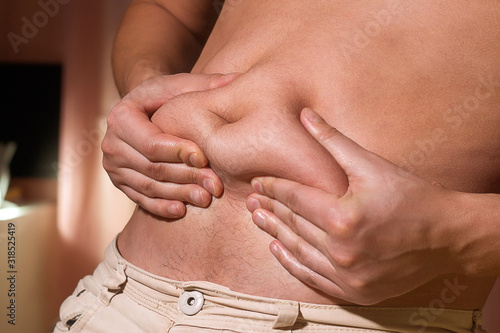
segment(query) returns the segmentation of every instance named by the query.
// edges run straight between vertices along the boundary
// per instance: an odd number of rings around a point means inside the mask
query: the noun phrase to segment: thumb
[[[149,79],[143,82],[126,95],[123,100],[129,107],[137,109],[151,117],[157,109],[174,97],[187,93],[199,91],[203,91],[222,87],[232,82],[241,75],[240,73],[222,74],[197,74],[181,73],[181,74],[157,76]]]
[[[199,91],[203,91],[222,87],[227,85],[232,82],[242,74],[240,73],[218,74],[202,74],[180,73],[181,74],[170,75],[167,83],[159,86],[163,89],[163,94],[169,95],[173,97],[186,93]]]
[[[368,171],[371,167],[369,161],[373,158],[374,154],[366,150],[355,142],[344,135],[336,129],[327,124],[319,115],[310,109],[306,108],[301,111],[301,122],[308,131],[333,157],[342,168],[348,177],[348,178],[360,173]]]

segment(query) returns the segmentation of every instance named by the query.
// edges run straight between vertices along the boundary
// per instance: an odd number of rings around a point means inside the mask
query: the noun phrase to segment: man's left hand
[[[269,177],[258,177],[251,182],[256,193],[249,196],[247,204],[255,224],[276,239],[269,247],[283,267],[300,280],[309,285],[335,297],[358,304],[371,305],[406,293],[440,275],[459,271],[459,265],[455,259],[457,254],[453,243],[454,225],[444,208],[453,204],[454,193],[437,184],[432,184],[381,157],[366,150],[330,126],[311,110],[305,109],[301,115],[301,121],[306,128],[331,154],[344,170],[350,185],[342,197],[288,180]]]

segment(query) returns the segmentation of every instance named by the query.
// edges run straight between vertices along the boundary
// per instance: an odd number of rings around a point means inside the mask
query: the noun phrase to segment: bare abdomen
[[[499,54],[488,47],[498,40],[491,32],[500,30],[482,27],[491,33],[486,38],[478,25],[469,23],[473,12],[484,13],[478,5],[466,12],[451,8],[447,12],[451,21],[434,20],[430,1],[424,11],[416,12],[417,5],[409,5],[408,12],[401,12],[362,48],[339,48],[374,18],[370,13],[385,9],[386,1],[374,1],[365,9],[331,0],[331,8],[315,14],[311,5],[300,1],[255,2],[255,11],[248,10],[252,1],[243,1],[240,9],[234,8],[233,17],[219,23],[194,71],[208,73],[241,71],[245,73],[232,84],[217,91],[189,94],[173,100],[156,114],[154,121],[167,131],[197,142],[207,154],[213,168],[223,179],[226,189],[222,198],[216,199],[208,209],[189,208],[185,218],[174,222],[167,222],[141,212],[136,213],[124,232],[125,257],[154,273],[179,280],[208,280],[245,293],[319,303],[341,303],[303,285],[281,268],[268,250],[269,236],[254,226],[245,205],[245,198],[251,191],[249,181],[253,176],[270,175],[289,178],[342,195],[347,185],[345,176],[328,154],[302,128],[297,117],[302,107],[312,107],[333,125],[367,148],[399,164],[437,129],[445,130],[448,139],[426,155],[423,162],[414,166],[414,172],[458,190],[482,190],[474,184],[486,184],[494,169],[494,159],[468,161],[468,151],[475,151],[498,133],[487,124],[498,123],[498,116],[491,112],[498,103],[498,94],[481,105],[482,117],[471,117],[468,125],[456,130],[442,116],[449,106],[474,93],[477,77],[495,68]],[[478,308],[488,293],[489,283],[459,277],[459,283],[468,286],[451,306],[457,308]],[[427,306],[445,287],[443,276],[414,292],[389,302],[396,306]],[[463,30],[459,37],[451,34],[459,22]],[[255,14],[253,21],[245,22],[242,12]],[[290,2],[290,12],[279,14],[278,8],[286,8]],[[139,247],[133,239],[144,239]],[[302,2],[307,8],[294,8]],[[143,253],[155,253],[149,258]]]

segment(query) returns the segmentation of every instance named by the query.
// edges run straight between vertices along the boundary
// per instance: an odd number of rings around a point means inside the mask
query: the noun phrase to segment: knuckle
[[[153,138],[150,140],[146,140],[148,141],[144,143],[141,149],[142,149],[142,153],[150,160],[154,160],[160,148],[160,145],[157,139]]]
[[[367,299],[367,297],[370,291],[369,287],[370,287],[369,279],[363,276],[358,275],[354,276],[354,274],[350,279],[349,284],[350,288],[354,290],[357,294],[365,296],[363,298]]]
[[[334,141],[337,137],[341,135],[339,131],[333,128],[328,128],[321,132],[318,137],[319,141],[327,143],[330,142]]]
[[[189,180],[191,184],[197,184],[202,185],[203,179],[202,181],[203,177],[201,174],[200,170],[195,168],[191,168],[189,171]]]
[[[297,193],[298,192],[288,192],[286,196],[286,202],[287,206],[292,207],[298,206],[297,205],[299,201],[299,197]],[[296,214],[295,216],[295,220],[297,218]]]
[[[278,209],[278,205],[276,201],[268,198],[266,197],[258,197],[258,202],[259,200],[260,207],[271,212],[276,213]]]
[[[300,218],[297,214],[290,210],[285,214],[289,215],[285,218],[287,218],[287,221],[289,221],[289,227],[293,229],[294,232],[297,232],[296,228],[299,222]]]
[[[126,108],[123,102],[121,102],[112,108],[107,118],[107,124],[108,130],[113,129],[119,124],[123,114],[124,113]]]
[[[148,163],[147,166],[147,171],[150,176],[151,177],[156,180],[164,180],[167,176],[167,174],[164,169],[164,165],[161,163]]]
[[[329,255],[336,266],[342,269],[351,273],[355,268],[358,272],[360,270],[363,263],[364,257],[361,251],[353,245],[346,244],[333,247],[327,249]]]
[[[150,178],[147,178],[141,182],[140,187],[142,190],[142,192],[148,196],[151,196],[154,191],[156,183],[155,180],[154,180]]]
[[[296,258],[299,262],[304,263],[307,256],[307,252],[308,252],[306,244],[302,241],[298,241],[295,245],[294,254]]]
[[[101,148],[102,152],[106,155],[114,155],[115,153],[115,145],[114,145],[111,143],[108,135],[106,135],[102,141],[101,144]]]
[[[361,214],[355,210],[350,209],[339,214],[331,214],[328,218],[329,222],[328,224],[331,229],[331,233],[336,236],[344,239],[351,238],[355,236],[359,230],[363,219]]]
[[[267,220],[263,228],[268,234],[275,238],[279,240],[283,239],[285,236],[285,232],[282,228],[272,221],[271,220],[269,224]],[[292,252],[293,254],[293,249]]]
[[[357,261],[357,260],[356,256],[355,256],[350,253],[338,251],[334,253],[330,253],[330,254],[336,263],[341,267],[348,270],[354,267]]]

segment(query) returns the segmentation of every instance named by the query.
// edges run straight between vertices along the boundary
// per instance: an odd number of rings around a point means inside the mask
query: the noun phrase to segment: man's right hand
[[[140,206],[153,214],[167,218],[180,218],[186,213],[185,203],[206,207],[210,204],[212,195],[221,196],[223,189],[223,183],[212,170],[207,167],[208,161],[204,154],[196,144],[190,141],[164,133],[149,120],[157,109],[173,97],[189,92],[207,90],[221,87],[233,81],[239,74],[220,75],[188,74],[178,74],[154,77],[143,82],[126,95],[112,110],[108,118],[108,128],[102,144],[103,156],[103,165],[114,185]]]

